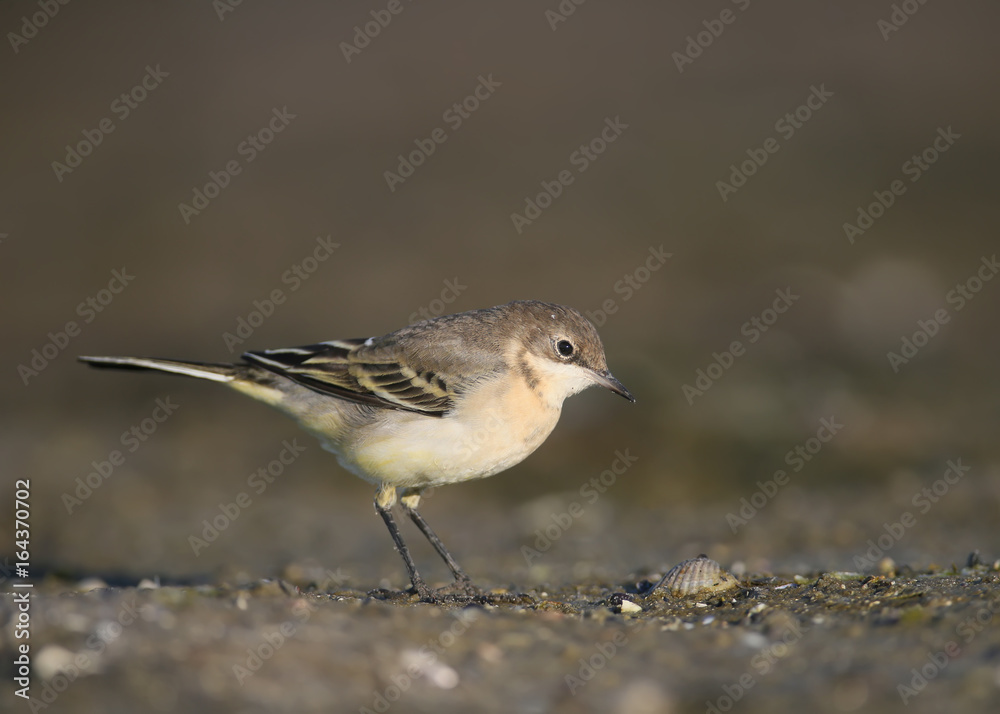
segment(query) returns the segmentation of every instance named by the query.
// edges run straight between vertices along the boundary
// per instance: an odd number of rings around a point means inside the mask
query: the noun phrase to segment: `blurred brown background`
[[[557,431],[533,457],[500,477],[442,490],[424,510],[469,570],[520,583],[530,574],[518,551],[626,448],[639,459],[549,554],[544,574],[572,580],[575,553],[597,552],[615,578],[705,550],[758,567],[852,567],[852,558],[958,457],[973,470],[931,510],[892,555],[921,563],[955,558],[975,547],[1000,556],[995,527],[1000,501],[997,358],[1000,281],[990,282],[959,311],[945,296],[997,251],[998,61],[995,2],[926,3],[886,39],[878,25],[894,13],[890,2],[585,3],[551,29],[556,2],[468,3],[402,0],[400,12],[348,63],[342,48],[386,3],[243,3],[218,16],[223,3],[69,3],[24,42],[0,49],[5,104],[0,218],[5,371],[0,449],[6,502],[15,478],[31,478],[35,562],[74,573],[198,577],[224,566],[263,577],[302,557],[345,570],[359,587],[404,582],[383,527],[370,511],[371,488],[348,474],[282,416],[208,383],[165,376],[91,371],[74,360],[79,354],[128,354],[224,361],[235,359],[222,338],[277,288],[286,298],[244,343],[249,350],[384,333],[403,325],[420,309],[453,312],[534,297],[594,311],[612,299],[617,309],[600,328],[613,372],[639,397],[635,406],[595,389],[569,402]],[[195,557],[187,541],[294,437],[307,449],[211,547]],[[815,434],[823,417],[833,417],[845,427],[736,535],[725,519],[785,464],[785,454]],[[898,178],[907,191],[852,245],[842,227]],[[566,169],[576,178],[533,224],[518,233],[510,217]],[[681,391],[736,339],[747,349],[711,388],[691,404]],[[897,374],[886,357],[942,307],[950,319]],[[62,497],[116,448],[126,460],[87,500],[68,510]],[[384,175],[439,126],[447,138],[406,181],[390,190]],[[773,136],[780,148],[725,202],[716,184]],[[179,208],[232,160],[241,170],[201,213],[185,221]],[[779,288],[801,296],[753,345],[741,327],[771,305]],[[947,128],[961,135],[915,183],[902,167]],[[152,414],[159,397],[180,407],[131,453],[120,435]],[[571,156],[615,118],[628,126],[583,173]],[[68,174],[52,168],[107,117],[115,128]],[[35,377],[18,373],[72,319],[81,329]],[[282,275],[311,256],[321,235],[340,245],[296,290]],[[617,284],[659,247],[673,256],[630,296]],[[445,113],[475,90],[482,76],[500,84],[456,129]],[[832,93],[789,138],[775,124],[806,101],[816,87]],[[240,143],[266,126],[276,111],[295,115],[250,162]],[[675,58],[725,10],[731,22],[680,72]],[[136,277],[98,313],[77,308],[107,286],[115,269]],[[0,28],[19,35],[39,5],[17,1],[0,7]],[[153,70],[143,101],[125,113],[115,101]]]

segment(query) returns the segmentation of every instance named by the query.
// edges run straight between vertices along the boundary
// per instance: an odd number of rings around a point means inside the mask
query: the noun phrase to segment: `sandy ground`
[[[995,711],[1000,697],[1000,565],[985,555],[954,551],[954,559],[909,564],[891,558],[954,539],[949,521],[965,508],[956,494],[952,507],[942,501],[937,521],[878,529],[879,506],[856,511],[856,551],[820,553],[811,546],[817,533],[849,530],[841,516],[826,516],[816,500],[811,525],[794,516],[808,499],[784,506],[777,501],[767,530],[776,540],[755,539],[759,555],[733,560],[738,551],[724,538],[686,544],[685,548],[729,555],[724,564],[739,576],[736,588],[680,598],[652,587],[674,561],[661,544],[689,524],[663,525],[626,511],[602,515],[611,530],[595,539],[585,518],[565,530],[545,550],[526,524],[505,535],[501,519],[483,518],[484,527],[497,528],[497,542],[487,556],[462,559],[489,595],[478,602],[426,604],[403,592],[404,570],[371,515],[374,562],[325,565],[318,561],[290,561],[263,580],[250,571],[220,570],[192,582],[121,574],[89,577],[54,571],[36,581],[31,606],[31,708],[44,711],[549,712],[904,711]],[[13,662],[17,613],[9,594],[3,598],[2,656]],[[423,544],[413,543],[417,558],[435,587],[447,584],[446,573]],[[468,516],[451,512],[441,531],[454,535]],[[233,533],[215,544],[240,551],[244,546]],[[720,510],[688,515],[726,524]],[[11,677],[7,676],[0,697],[15,702]],[[823,561],[842,565],[840,571],[806,567]],[[846,502],[827,497],[832,515]],[[759,565],[800,563],[761,571]],[[629,562],[647,564],[627,573]]]

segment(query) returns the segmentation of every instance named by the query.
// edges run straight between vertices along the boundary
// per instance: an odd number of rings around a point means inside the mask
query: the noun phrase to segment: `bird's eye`
[[[574,352],[574,347],[569,341],[565,340],[559,340],[556,344],[556,348],[559,354],[563,357],[570,357]]]

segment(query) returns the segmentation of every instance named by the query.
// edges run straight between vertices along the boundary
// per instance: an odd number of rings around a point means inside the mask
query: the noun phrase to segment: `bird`
[[[633,395],[608,369],[604,347],[594,325],[575,308],[544,302],[524,299],[502,305],[423,320],[379,337],[334,340],[303,346],[244,352],[241,363],[214,363],[138,357],[81,356],[77,359],[95,367],[159,371],[218,382],[286,413],[337,457],[342,467],[376,486],[374,505],[406,567],[413,591],[421,601],[435,602],[449,596],[472,597],[483,595],[416,509],[426,489],[492,476],[521,462],[544,442],[556,425],[565,399],[593,385],[601,386],[635,403]],[[446,563],[454,578],[445,595],[431,589],[420,574],[391,512],[397,503]]]

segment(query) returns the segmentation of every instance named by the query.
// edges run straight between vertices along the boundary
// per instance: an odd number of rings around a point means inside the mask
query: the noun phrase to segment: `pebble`
[[[622,599],[620,607],[621,613],[626,614],[632,614],[642,612],[642,607],[635,603],[626,599]]]

